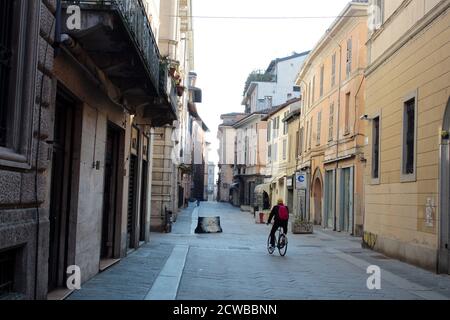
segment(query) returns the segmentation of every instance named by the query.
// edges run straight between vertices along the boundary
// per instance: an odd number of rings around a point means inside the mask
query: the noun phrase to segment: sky
[[[203,103],[196,105],[200,115],[210,130],[206,140],[212,143],[209,155],[209,160],[217,164],[219,159],[217,150],[219,146],[217,138],[217,129],[221,122],[220,115],[232,112],[243,112],[244,108],[241,104],[243,97],[244,84],[250,72],[259,69],[265,70],[273,59],[289,56],[294,52],[299,53],[313,49],[335,18],[281,19],[211,19],[205,17],[335,17],[339,15],[349,0],[323,0],[317,1],[299,0],[193,0],[193,12],[195,55],[195,71],[198,75],[197,86],[203,90]]]

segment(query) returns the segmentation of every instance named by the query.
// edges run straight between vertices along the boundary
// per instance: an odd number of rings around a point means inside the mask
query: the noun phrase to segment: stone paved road
[[[202,203],[199,209],[191,207],[180,215],[171,234],[152,234],[152,242],[129,256],[116,266],[99,275],[84,285],[82,290],[72,295],[69,299],[134,299],[223,300],[250,300],[365,299],[450,299],[450,276],[438,275],[385,257],[375,252],[361,248],[361,240],[330,231],[316,229],[314,235],[289,235],[289,246],[287,256],[269,255],[266,250],[266,240],[271,227],[254,223],[254,216],[226,204]],[[197,216],[220,216],[224,233],[218,234],[197,235],[192,232],[196,226]],[[382,290],[371,291],[365,286],[368,276],[366,272],[368,265],[378,265],[382,271]]]

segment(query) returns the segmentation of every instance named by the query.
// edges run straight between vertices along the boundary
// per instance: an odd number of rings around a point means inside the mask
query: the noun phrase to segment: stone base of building
[[[170,228],[166,228],[168,227],[164,224],[164,221],[160,220],[156,223],[153,222],[154,220],[155,222],[156,218],[152,218],[152,224],[151,224],[150,228],[150,232],[161,233],[163,233],[170,232]]]
[[[29,209],[5,210],[0,210],[0,252],[4,253],[8,252],[13,262],[15,288],[13,294],[4,297],[5,300],[20,300],[24,299],[28,300],[35,299],[41,300],[46,299],[48,279],[48,264],[47,266],[49,248],[48,237],[50,225],[48,219],[48,210],[44,209],[39,209],[40,220],[39,227],[39,240],[37,249],[36,247],[36,233],[37,229],[36,214],[36,209],[31,208]],[[36,253],[39,257],[36,261]],[[37,277],[37,281],[35,283],[35,277]],[[38,274],[35,275],[36,270]]]
[[[437,257],[438,255],[437,250],[420,246],[414,244],[391,239],[365,232],[364,235],[363,247],[382,253],[389,257],[408,263],[433,272],[437,272]]]
[[[355,225],[355,229],[354,236],[357,237],[363,237],[364,235],[363,225]]]

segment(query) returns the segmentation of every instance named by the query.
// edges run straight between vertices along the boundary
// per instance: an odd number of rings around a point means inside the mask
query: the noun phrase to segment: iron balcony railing
[[[142,0],[63,0],[63,3],[71,5],[78,5],[82,9],[105,10],[116,10],[119,14],[142,58],[143,59],[150,77],[156,89],[158,90],[159,78],[160,74],[159,70],[160,66],[160,55],[157,43],[148,18],[147,12]]]

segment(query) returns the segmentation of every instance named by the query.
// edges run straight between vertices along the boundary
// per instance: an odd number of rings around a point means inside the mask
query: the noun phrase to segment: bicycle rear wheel
[[[270,235],[269,235],[267,243],[267,249],[270,255],[272,255],[274,253],[275,249],[275,247],[272,247],[270,241],[271,240],[270,237],[271,239]]]
[[[288,240],[286,235],[282,234],[281,233],[278,239],[278,249],[279,253],[281,256],[285,256],[287,252],[288,244]]]

